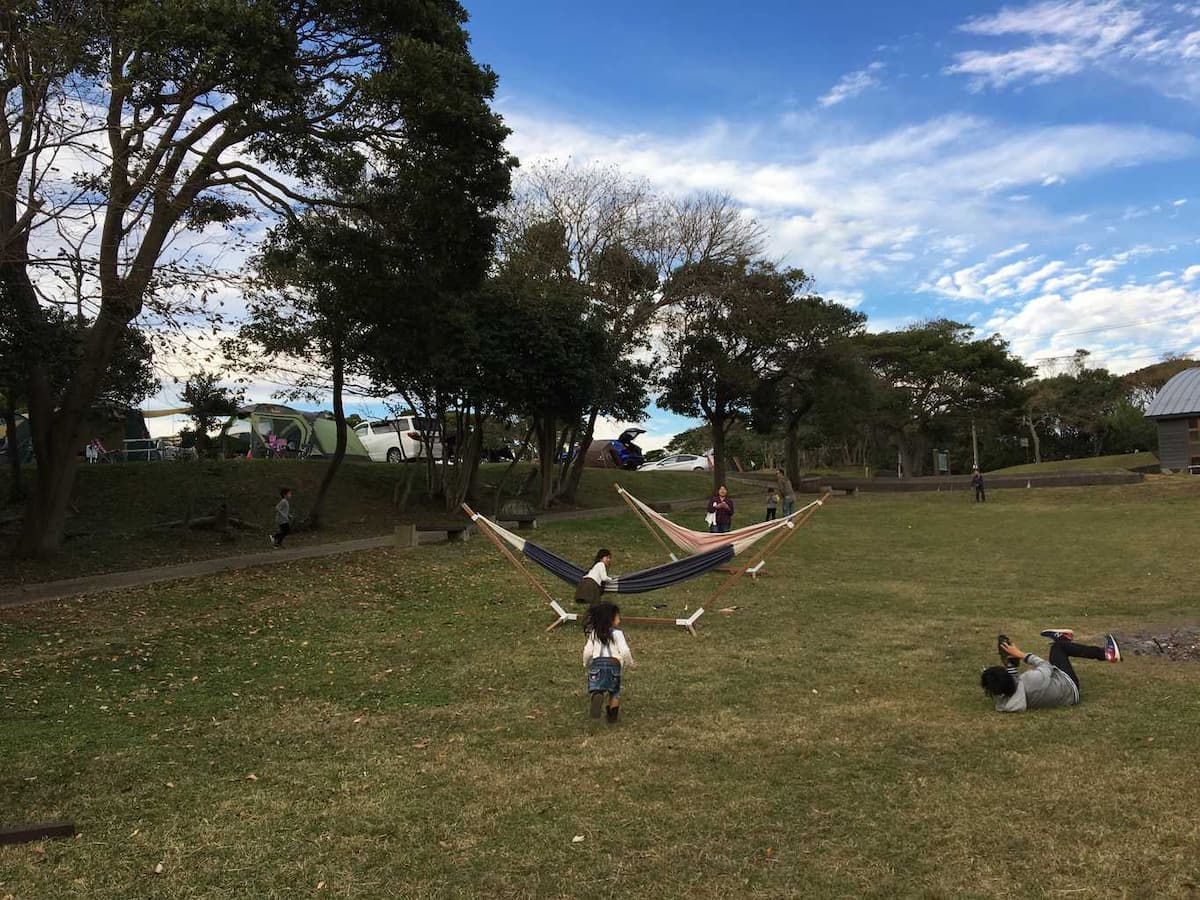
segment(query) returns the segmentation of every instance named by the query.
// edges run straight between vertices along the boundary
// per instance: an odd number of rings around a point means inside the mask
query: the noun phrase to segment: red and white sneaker
[[[1060,628],[1043,629],[1040,633],[1041,636],[1054,640],[1064,640],[1073,641],[1075,632],[1072,629]]]
[[[1105,659],[1109,662],[1120,662],[1122,658],[1118,643],[1112,634],[1110,633],[1105,635]]]

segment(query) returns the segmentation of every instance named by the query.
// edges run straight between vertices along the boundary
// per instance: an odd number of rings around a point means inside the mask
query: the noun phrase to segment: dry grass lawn
[[[691,897],[1194,897],[1200,878],[1200,831],[1193,789],[1200,732],[1200,666],[1134,656],[1119,666],[1081,661],[1082,706],[1011,716],[994,714],[976,686],[1000,630],[1042,654],[1041,627],[1069,624],[1084,637],[1197,621],[1193,550],[1200,541],[1200,480],[1158,479],[1135,487],[991,492],[987,505],[972,505],[964,493],[837,498],[768,565],[769,576],[724,595],[734,613],[705,615],[698,640],[672,629],[628,630],[640,667],[626,676],[623,721],[615,728],[586,719],[578,630],[544,633],[551,616],[487,542],[319,560],[0,613],[0,822],[75,819],[79,838],[0,849],[0,898],[83,897]],[[538,531],[537,540],[583,562],[601,544],[614,548],[617,573],[660,562],[660,548],[631,516],[556,524]],[[714,575],[671,590],[627,598],[626,612],[664,615],[693,608],[717,582]]]

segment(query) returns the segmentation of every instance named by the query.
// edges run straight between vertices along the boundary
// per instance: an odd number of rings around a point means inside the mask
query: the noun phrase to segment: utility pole
[[[973,467],[978,469],[979,465],[978,446],[976,427],[972,417],[971,424],[971,432],[973,461]]]

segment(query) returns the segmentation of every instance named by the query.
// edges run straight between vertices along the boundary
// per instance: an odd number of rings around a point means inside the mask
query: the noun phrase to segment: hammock
[[[726,543],[696,555],[641,571],[618,576],[605,580],[602,586],[604,592],[624,594],[642,593],[660,589],[697,577],[728,562],[736,552],[732,544]],[[472,513],[473,522],[485,527],[547,571],[574,587],[588,572],[558,555],[517,535],[478,513]]]
[[[672,521],[639,500],[619,485],[615,485],[618,492],[646,518],[650,520],[680,549],[691,554],[701,554],[715,546],[732,543],[735,556],[747,549],[763,537],[783,527],[794,528],[798,517],[822,504],[823,498],[814,501],[789,515],[776,519],[758,523],[725,533],[711,533],[694,531]]]

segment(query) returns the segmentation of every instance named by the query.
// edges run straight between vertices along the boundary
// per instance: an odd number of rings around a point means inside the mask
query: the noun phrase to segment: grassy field
[[[1052,461],[1015,466],[994,470],[985,474],[1060,474],[1070,472],[1117,471],[1138,469],[1158,465],[1158,457],[1153,453],[1148,451],[1144,452]]]
[[[302,522],[316,494],[325,467],[321,462],[230,460],[221,462],[106,465],[80,468],[63,553],[51,560],[8,562],[18,583],[146,567],[259,551],[266,546],[264,535],[270,528],[280,485],[293,488],[293,518]],[[296,546],[387,534],[401,521],[436,523],[463,517],[425,499],[423,467],[407,468],[382,464],[346,464],[340,472],[329,501],[325,527],[318,533],[300,531],[288,542]],[[612,485],[617,480],[647,501],[706,497],[711,488],[710,475],[685,472],[619,472],[611,470],[586,470],[577,503],[582,508],[621,505]],[[256,525],[250,530],[235,532],[232,540],[221,540],[213,531],[155,528],[161,523],[183,519],[190,508],[194,516],[209,515],[224,501],[231,514]],[[393,502],[397,482],[410,470],[415,482],[403,512]],[[486,488],[499,482],[505,466],[494,464],[482,467],[482,482]],[[509,483],[509,491],[518,488],[528,468],[520,465]],[[8,497],[8,472],[0,473],[0,497]],[[21,509],[8,507],[0,512],[12,516]]]
[[[1085,638],[1196,621],[1194,548],[1200,540],[1200,481],[1155,477],[1143,486],[999,492],[983,506],[960,494],[866,495],[832,502],[769,563],[770,576],[727,593],[694,640],[676,629],[628,629],[639,668],[626,676],[622,720],[615,728],[586,719],[578,630],[542,631],[552,616],[486,541],[320,560],[0,612],[0,822],[75,819],[78,839],[0,849],[0,897],[405,897],[686,897],[1194,897],[1200,877],[1194,783],[1200,727],[1200,666],[1134,656],[1121,665],[1081,662],[1082,706],[1006,716],[992,712],[976,684],[1000,630],[1041,654],[1040,627],[1071,625]],[[658,562],[662,552],[630,517],[557,523],[538,531],[538,541],[582,562],[601,544],[614,548],[616,573]],[[693,610],[717,581],[711,576],[662,592],[628,598],[626,613]]]

